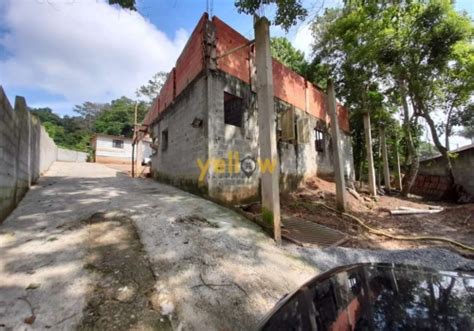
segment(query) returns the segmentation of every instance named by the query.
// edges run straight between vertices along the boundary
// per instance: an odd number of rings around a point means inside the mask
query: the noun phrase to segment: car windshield
[[[273,314],[262,329],[267,330],[424,330],[473,330],[474,288],[474,276],[453,272],[439,272],[409,267],[395,267],[380,265],[363,265],[331,275],[323,280],[318,277],[301,288]]]

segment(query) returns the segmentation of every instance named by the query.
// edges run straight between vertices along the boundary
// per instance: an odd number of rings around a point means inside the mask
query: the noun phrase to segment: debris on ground
[[[198,226],[205,226],[209,227],[218,228],[218,224],[210,222],[204,217],[198,215],[192,214],[191,215],[181,216],[176,218],[174,222],[181,223],[190,224]]]
[[[459,205],[448,203],[432,202],[413,197],[405,198],[394,192],[390,195],[373,197],[362,191],[357,191],[350,188],[347,195],[348,209],[352,215],[364,220],[370,227],[381,230],[396,236],[423,236],[444,237],[470,246],[474,246],[474,216],[474,204]],[[320,203],[324,203],[335,208],[335,184],[322,178],[314,177],[309,179],[298,190],[281,200],[282,215],[289,217],[295,217],[317,223],[348,234],[350,238],[340,246],[359,248],[392,249],[431,247],[443,247],[452,248],[450,244],[432,241],[401,241],[370,233],[362,228],[359,224],[343,218],[339,213],[324,208]],[[391,214],[395,210],[404,216],[399,216]],[[472,253],[462,251],[463,255],[470,257]]]
[[[398,209],[394,209],[390,210],[390,214],[395,215],[403,215],[422,214],[431,214],[438,213],[444,210],[442,209],[444,208],[437,206],[430,207],[428,209],[424,209],[407,207],[399,207]]]

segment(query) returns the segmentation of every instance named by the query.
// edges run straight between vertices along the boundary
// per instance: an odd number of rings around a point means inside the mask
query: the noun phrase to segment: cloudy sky
[[[85,101],[106,102],[123,95],[133,97],[137,87],[143,84],[156,72],[170,70],[199,18],[207,7],[207,0],[138,0],[138,13],[108,5],[106,0],[0,0],[0,82],[11,100],[17,95],[25,96],[31,107],[48,106],[61,115],[72,114],[72,107]],[[232,0],[215,0],[211,11],[250,39],[253,35],[252,20],[250,16],[237,13]],[[286,35],[296,47],[308,53],[312,39],[307,24],[301,23],[286,34],[280,28],[272,28],[271,34],[275,36]],[[304,0],[313,15],[322,9],[321,2],[326,6],[338,4],[341,0]],[[474,16],[473,0],[458,0],[458,8],[467,10]]]

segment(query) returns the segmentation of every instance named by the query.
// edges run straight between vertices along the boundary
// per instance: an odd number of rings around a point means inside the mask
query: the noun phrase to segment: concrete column
[[[333,143],[332,143],[334,163],[334,170],[336,185],[336,204],[339,211],[346,211],[346,190],[345,183],[343,162],[341,140],[340,136],[339,125],[337,115],[337,108],[334,87],[332,80],[329,80],[327,89],[328,101],[328,109],[331,120],[331,132]]]
[[[368,177],[369,193],[375,196],[377,195],[376,188],[375,173],[373,156],[372,145],[371,131],[370,116],[368,113],[364,113],[363,118],[365,135],[366,151],[368,162]]]
[[[274,107],[274,96],[272,66],[272,60],[270,46],[269,21],[264,17],[261,18],[255,17],[254,30],[255,28],[255,41],[257,80],[257,94],[260,158],[261,162],[268,160],[275,164],[273,172],[268,171],[261,174],[262,200],[262,216],[265,222],[272,223],[274,231],[274,238],[277,243],[281,243],[280,207],[279,190],[279,167],[277,150],[276,129],[276,119]]]
[[[381,149],[382,150],[383,166],[384,181],[385,187],[386,192],[388,193],[391,191],[390,178],[390,171],[388,158],[385,133],[385,128],[382,126],[380,129]]]
[[[397,188],[401,191],[403,187],[402,182],[401,170],[399,153],[398,150],[398,144],[397,142],[396,154],[396,158],[397,176],[396,180]]]

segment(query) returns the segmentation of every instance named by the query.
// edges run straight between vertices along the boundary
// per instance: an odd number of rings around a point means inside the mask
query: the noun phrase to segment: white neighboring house
[[[96,134],[92,140],[92,145],[94,153],[95,162],[100,163],[129,164],[131,165],[132,157],[132,138],[128,138],[123,136],[115,136],[103,134]],[[137,143],[135,152],[136,162],[137,166],[143,164],[149,164],[150,158],[153,151],[150,146],[151,141],[147,135]]]
[[[92,145],[94,152],[95,162],[100,163],[125,163],[130,164],[132,157],[132,139],[121,136],[116,136],[101,134],[96,134],[92,140]]]

